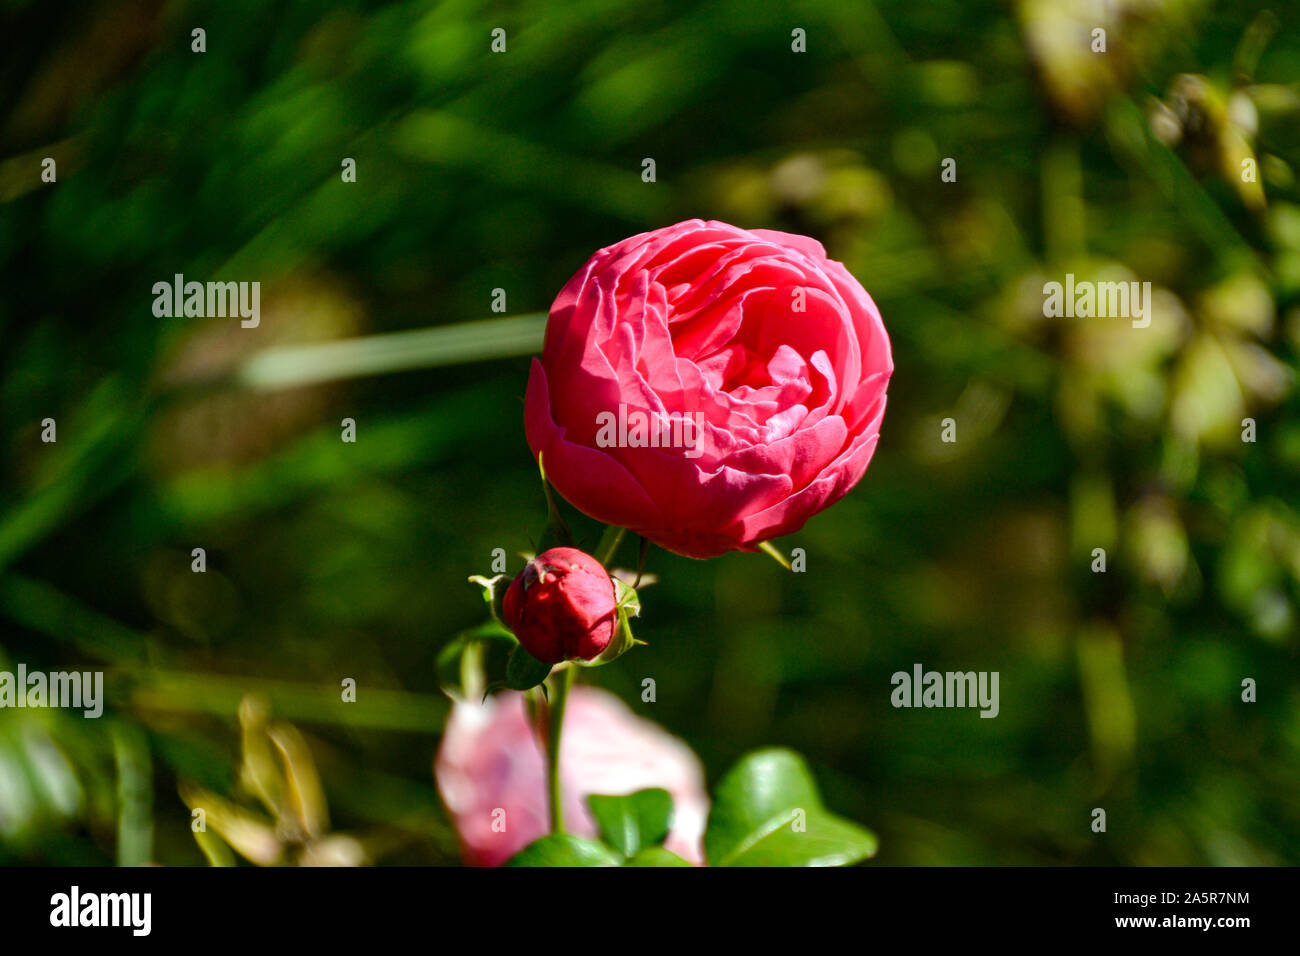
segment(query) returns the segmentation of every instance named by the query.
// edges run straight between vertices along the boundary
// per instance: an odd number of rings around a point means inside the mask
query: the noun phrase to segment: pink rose
[[[812,238],[767,230],[745,230],[724,223],[692,220],[629,238],[596,253],[563,288],[551,308],[542,358],[533,362],[526,397],[526,438],[555,487],[575,507],[600,521],[629,528],[675,552],[698,558],[712,557],[797,531],[813,515],[845,495],[862,477],[877,443],[893,366],[889,339],[873,300],[857,281]]]
[[[503,598],[503,619],[527,652],[538,660],[553,664],[569,659],[592,660],[608,646],[616,625],[616,601],[614,584],[604,567],[593,557],[577,549],[557,546],[531,560],[509,586]]]
[[[457,702],[448,721],[435,763],[436,782],[461,838],[464,859],[471,865],[500,865],[549,830],[544,749],[528,721],[524,694],[510,692],[493,695],[485,703]],[[668,790],[674,798],[674,819],[666,847],[693,863],[703,863],[702,838],[709,808],[700,761],[686,745],[655,724],[636,715],[613,694],[581,684],[570,691],[561,741],[561,768],[567,831],[594,839],[598,832],[584,801],[587,794],[626,794],[654,786]]]

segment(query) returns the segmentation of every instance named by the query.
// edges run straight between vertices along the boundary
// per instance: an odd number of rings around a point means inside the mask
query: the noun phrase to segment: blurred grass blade
[[[237,372],[236,383],[254,389],[280,389],[365,376],[530,354],[540,351],[547,313],[534,313],[506,318],[484,320],[442,327],[392,333],[311,345],[275,347],[252,356]]]
[[[41,475],[43,483],[0,516],[0,571],[7,567],[23,553],[65,523],[70,517],[83,513],[119,487],[138,468],[138,458],[131,446],[146,420],[147,405],[132,400],[123,383],[110,378],[96,387],[77,411],[68,418],[77,439],[52,446],[51,462]],[[60,433],[67,436],[69,426],[60,422]]]
[[[227,717],[247,694],[254,693],[265,698],[278,716],[302,722],[428,734],[441,731],[450,703],[441,695],[428,695],[377,687],[365,689],[364,703],[343,702],[336,686],[294,682],[247,676],[235,676],[154,669],[132,673],[135,683],[130,692],[129,705],[144,712],[205,714]]]
[[[117,724],[112,730],[113,750],[118,778],[118,817],[117,860],[119,866],[142,866],[151,862],[153,849],[152,792],[152,769],[149,751],[144,733],[135,725]]]
[[[11,572],[0,578],[0,615],[21,626],[58,641],[70,643],[80,652],[113,662],[143,661],[148,644],[144,636],[85,604],[44,581]]]
[[[1078,663],[1086,716],[1095,764],[1099,792],[1105,792],[1132,760],[1136,744],[1136,712],[1129,686],[1122,642],[1117,631],[1109,624],[1095,624],[1084,628],[1077,643]]]

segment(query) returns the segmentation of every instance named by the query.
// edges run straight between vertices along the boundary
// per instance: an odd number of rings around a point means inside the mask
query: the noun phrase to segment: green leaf
[[[616,606],[626,610],[629,617],[639,617],[641,612],[641,603],[637,590],[618,577],[612,575],[611,579],[615,588]]]
[[[603,844],[577,837],[570,834],[549,834],[530,844],[508,862],[506,866],[517,867],[587,867],[618,866],[621,862],[619,855]]]
[[[480,587],[483,593],[483,598],[491,616],[494,621],[499,621],[495,605],[495,591],[498,584],[508,576],[499,574],[490,578],[480,575],[473,575],[468,578],[469,582]]]
[[[630,625],[630,618],[640,615],[641,605],[636,590],[614,576],[617,621],[615,632],[608,646],[595,658],[590,661],[576,662],[585,667],[598,667],[615,661],[634,646],[646,643],[634,637]]]
[[[705,835],[706,858],[710,866],[829,866],[853,864],[876,854],[877,840],[873,833],[826,810],[804,759],[790,750],[775,748],[750,753],[728,772],[718,786]]]
[[[669,833],[673,812],[673,801],[670,792],[659,788],[652,788],[621,796],[591,794],[587,798],[587,802],[604,840],[628,857],[634,857],[641,849],[661,845]]]
[[[446,691],[473,696],[470,686],[480,687],[488,675],[500,675],[505,672],[509,651],[517,645],[517,640],[504,626],[495,621],[490,621],[459,634],[439,651],[436,661],[436,667],[440,686]]]
[[[528,690],[542,683],[550,673],[553,665],[537,660],[521,646],[517,646],[511,654],[507,665],[506,686],[515,690]]]
[[[624,867],[691,867],[691,863],[661,846],[656,846],[643,849],[624,863]]]

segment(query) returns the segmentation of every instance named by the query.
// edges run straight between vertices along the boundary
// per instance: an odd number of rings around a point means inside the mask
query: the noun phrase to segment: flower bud
[[[574,548],[558,547],[544,552],[529,562],[508,588],[503,599],[504,620],[525,650],[540,661],[553,664],[570,659],[591,660],[603,652],[612,639],[617,621],[614,583],[596,558]]]

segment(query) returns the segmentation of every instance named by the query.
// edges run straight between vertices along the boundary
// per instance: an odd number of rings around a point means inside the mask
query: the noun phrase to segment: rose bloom
[[[638,235],[598,251],[566,284],[551,307],[542,357],[533,361],[527,390],[525,420],[528,442],[555,488],[575,507],[600,521],[628,528],[673,551],[700,559],[755,547],[764,541],[797,531],[810,517],[845,495],[862,477],[877,443],[893,366],[889,339],[876,306],[861,285],[812,238],[766,230],[745,230],[724,223],[693,220]]]
[[[500,865],[550,830],[545,757],[542,745],[529,723],[524,694],[505,691],[481,704],[459,701],[453,706],[435,762],[435,779],[460,836],[464,860],[471,865]],[[674,801],[674,818],[665,847],[695,864],[703,863],[702,838],[709,808],[700,761],[685,743],[650,721],[635,715],[618,697],[596,688],[579,685],[570,691],[563,727],[560,764],[565,803],[565,831],[593,839],[599,834],[584,800],[588,794],[623,795],[655,786],[670,791]],[[504,831],[493,832],[494,810],[504,810]]]

